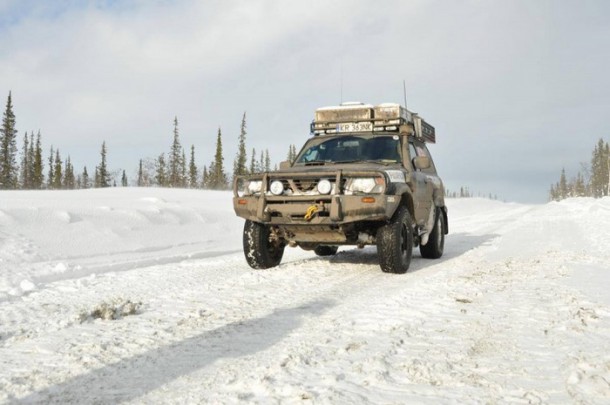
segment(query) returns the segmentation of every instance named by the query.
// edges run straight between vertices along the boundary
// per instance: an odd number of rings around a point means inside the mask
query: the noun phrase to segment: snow
[[[374,248],[343,248],[329,260],[298,249],[287,249],[281,266],[267,270],[251,270],[242,254],[242,220],[234,216],[229,192],[190,190],[113,188],[101,190],[0,192],[0,402],[47,403],[397,403],[610,403],[610,199],[573,199],[542,205],[526,205],[478,199],[448,200],[450,232],[442,259],[425,261],[416,252],[409,272],[402,276],[381,273]]]

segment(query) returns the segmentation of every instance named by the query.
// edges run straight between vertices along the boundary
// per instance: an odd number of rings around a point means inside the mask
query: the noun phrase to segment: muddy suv
[[[259,270],[279,265],[286,245],[314,251],[319,256],[335,255],[339,245],[354,245],[361,248],[367,245],[376,245],[381,269],[390,273],[405,273],[409,268],[413,248],[418,246],[423,258],[440,258],[443,253],[445,236],[448,232],[447,210],[444,199],[444,189],[426,145],[435,142],[435,130],[418,115],[397,104],[365,105],[361,103],[347,103],[337,106],[317,109],[311,127],[312,135],[292,162],[282,162],[280,170],[236,178],[233,184],[235,213],[245,219],[243,242],[244,254],[249,265]]]

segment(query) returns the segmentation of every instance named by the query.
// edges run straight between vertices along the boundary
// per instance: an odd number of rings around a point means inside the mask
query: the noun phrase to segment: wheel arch
[[[411,190],[405,185],[402,187],[398,187],[397,192],[400,196],[400,202],[399,206],[403,206],[407,208],[408,211],[411,216],[411,218],[415,218],[414,203],[414,199]]]

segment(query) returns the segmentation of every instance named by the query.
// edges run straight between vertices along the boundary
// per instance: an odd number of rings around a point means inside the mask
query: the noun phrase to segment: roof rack
[[[335,106],[324,107],[316,109],[314,120],[311,125],[311,132],[314,136],[328,134],[342,134],[363,132],[384,133],[405,133],[412,135],[426,142],[436,143],[435,128],[423,120],[419,115],[408,110],[399,104],[393,103],[383,103],[376,106],[355,102],[350,102]]]

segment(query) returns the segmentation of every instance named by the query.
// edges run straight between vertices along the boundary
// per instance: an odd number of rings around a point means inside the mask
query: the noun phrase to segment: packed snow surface
[[[521,205],[478,199],[448,200],[450,229],[443,258],[429,261],[415,253],[410,271],[402,276],[381,273],[375,248],[343,248],[330,260],[298,249],[287,249],[281,266],[260,272],[248,268],[242,254],[242,220],[234,216],[229,192],[186,190],[117,188],[100,190],[0,192],[0,403],[350,403],[610,403],[610,199],[574,199],[542,205]]]

